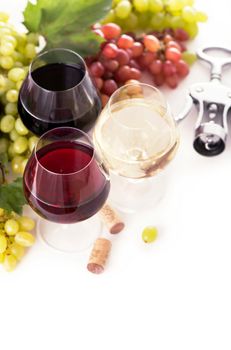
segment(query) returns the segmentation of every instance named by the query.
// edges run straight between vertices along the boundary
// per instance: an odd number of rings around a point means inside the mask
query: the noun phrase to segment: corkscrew
[[[208,52],[212,50],[221,51],[231,55],[231,49],[223,47],[207,47],[198,50],[197,54],[198,58],[203,60],[210,64],[211,70],[210,81],[193,84],[189,89],[185,107],[178,117],[176,118],[177,122],[181,121],[188,115],[194,104],[197,106],[198,112],[198,117],[195,126],[195,136],[193,144],[195,150],[202,155],[207,156],[214,156],[222,153],[225,148],[226,141],[228,133],[227,119],[227,115],[231,105],[231,88],[222,84],[221,80],[223,67],[231,63],[231,56],[223,58],[210,56]]]

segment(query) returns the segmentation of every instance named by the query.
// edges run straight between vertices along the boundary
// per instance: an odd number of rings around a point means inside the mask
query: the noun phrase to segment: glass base
[[[61,252],[70,253],[76,253],[81,252],[89,248],[100,235],[102,231],[102,225],[100,219],[97,215],[95,215],[87,220],[74,224],[60,224],[48,221],[44,219],[40,218],[37,223],[37,231],[38,235],[43,242],[49,247]]]
[[[110,174],[111,188],[109,196],[108,201],[113,207],[123,212],[128,213],[132,213],[140,211],[154,207],[161,201],[164,196],[166,192],[168,183],[168,177],[166,171],[158,174],[154,176],[149,178],[139,179],[130,179],[114,174]]]

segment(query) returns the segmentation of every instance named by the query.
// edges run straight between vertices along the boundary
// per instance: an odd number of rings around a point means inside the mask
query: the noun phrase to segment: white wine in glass
[[[150,195],[153,184],[160,181],[155,181],[158,173],[164,169],[174,156],[178,147],[179,139],[175,121],[163,96],[157,89],[147,84],[137,83],[123,86],[114,93],[100,115],[95,127],[93,136],[95,146],[104,161],[104,163],[111,173],[117,176],[112,176],[112,190],[117,194],[121,191],[131,191],[131,181],[134,193],[138,194],[138,187],[142,188],[141,191],[143,198],[145,195],[145,190]],[[158,195],[156,185],[154,196]],[[116,181],[116,190],[113,186]],[[145,178],[153,178],[149,181]]]

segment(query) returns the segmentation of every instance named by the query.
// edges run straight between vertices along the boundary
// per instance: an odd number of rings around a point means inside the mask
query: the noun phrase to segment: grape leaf
[[[26,204],[25,196],[24,195],[23,191],[22,178],[17,178],[16,180],[10,183],[1,185],[0,188],[0,208],[2,208],[10,212],[13,211],[19,214],[23,213],[22,212],[23,205]]]
[[[96,53],[103,39],[91,31],[91,26],[103,18],[110,9],[112,1],[110,0],[37,0],[35,6],[29,2],[24,12],[24,23],[29,31],[37,32],[45,37],[47,44],[46,48],[57,47],[61,47],[70,48],[78,52],[79,54],[84,56]]]

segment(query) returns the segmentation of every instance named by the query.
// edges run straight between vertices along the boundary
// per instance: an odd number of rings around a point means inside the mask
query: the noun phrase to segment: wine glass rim
[[[70,127],[58,127],[50,130],[41,135],[34,149],[34,153],[36,161],[40,166],[42,168],[47,172],[54,175],[59,176],[57,175],[64,176],[68,176],[73,175],[79,173],[83,171],[90,166],[90,165],[95,157],[96,152],[95,149],[94,145],[91,139],[88,134],[81,130],[76,128]],[[37,156],[39,142],[45,137],[50,133],[57,130],[61,130],[59,129],[68,129],[72,131],[76,131],[83,135],[89,142],[93,152],[92,153],[90,161],[82,168],[76,171],[68,173],[58,173],[50,170],[43,166]],[[42,146],[41,150],[43,148]]]
[[[54,48],[42,52],[33,59],[29,66],[28,74],[33,81],[33,83],[41,89],[50,93],[57,93],[67,92],[72,90],[81,84],[85,78],[87,74],[87,66],[82,56],[80,55],[76,52],[70,49],[64,48]],[[70,88],[62,90],[50,90],[43,87],[36,82],[33,77],[32,72],[32,67],[35,62],[40,58],[46,54],[51,53],[49,52],[54,52],[57,51],[65,51],[70,53],[78,57],[83,65],[84,69],[84,75],[80,81],[76,84]]]
[[[165,109],[165,111],[164,115],[168,114],[169,106],[164,96],[161,91],[157,88],[149,84],[136,81],[138,82],[136,83],[132,83],[126,84],[117,89],[110,97],[106,106],[107,109],[109,114],[112,114],[112,103],[113,97],[114,97],[121,91],[125,88],[126,89],[127,87],[136,85],[141,86],[147,87],[151,89],[153,91],[157,92],[161,99],[163,103],[164,104],[162,104]],[[115,119],[117,123],[121,125],[123,128],[136,130],[140,130],[140,127],[134,127],[128,126]],[[125,102],[126,100],[126,99],[124,100]],[[121,101],[122,103],[123,101],[123,100]]]

